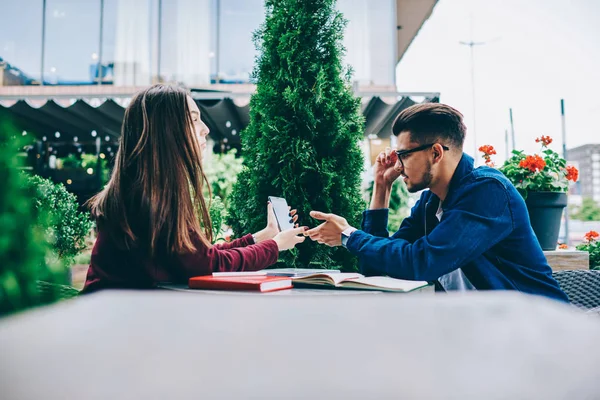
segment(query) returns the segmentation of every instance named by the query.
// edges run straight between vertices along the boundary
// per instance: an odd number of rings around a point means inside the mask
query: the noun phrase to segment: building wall
[[[29,79],[4,80],[5,85],[15,82],[28,82],[32,84],[91,84],[101,82],[118,86],[137,86],[150,84],[159,80],[180,82],[192,87],[202,87],[214,82],[241,83],[248,82],[253,68],[256,52],[251,35],[264,20],[263,0],[141,0],[46,0],[45,13],[42,0],[20,0],[0,3],[0,57]],[[344,62],[354,68],[354,79],[359,85],[395,88],[396,44],[396,0],[338,0],[338,7],[349,21],[344,41],[347,52]]]
[[[567,151],[568,161],[574,163],[578,168],[580,173],[579,177],[579,181],[576,187],[577,194],[579,194],[583,197],[592,197],[595,201],[600,202],[600,144],[587,144]]]

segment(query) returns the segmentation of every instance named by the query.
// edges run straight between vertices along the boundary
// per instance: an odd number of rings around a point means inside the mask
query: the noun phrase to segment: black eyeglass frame
[[[440,144],[438,143],[429,143],[431,144],[427,144],[419,146],[415,148],[401,151],[395,151],[399,161],[403,168],[403,163],[402,156],[403,156],[416,152],[422,151],[432,147],[436,144]],[[445,146],[446,145],[441,145],[444,150],[447,151],[449,150],[449,147]]]

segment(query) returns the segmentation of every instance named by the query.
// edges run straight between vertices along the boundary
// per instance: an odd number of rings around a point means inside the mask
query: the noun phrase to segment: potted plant
[[[567,204],[567,194],[569,181],[577,182],[579,172],[575,167],[566,165],[566,160],[553,150],[548,147],[553,141],[549,136],[542,136],[535,141],[541,144],[540,154],[529,155],[519,150],[513,150],[512,155],[499,169],[513,184],[523,197],[526,203],[532,227],[543,250],[552,250],[556,248],[563,210]],[[492,146],[482,146],[478,149],[483,153],[486,165],[493,167],[493,163],[490,156],[496,153]]]
[[[584,237],[585,238],[585,242],[576,246],[576,250],[587,251],[589,254],[589,265],[590,269],[596,269],[600,270],[600,240],[599,242],[600,234],[593,230],[586,233]]]

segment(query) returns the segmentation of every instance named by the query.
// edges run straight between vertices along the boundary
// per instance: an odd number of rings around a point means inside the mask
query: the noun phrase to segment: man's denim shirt
[[[443,216],[439,223],[435,215],[439,205],[439,198],[429,190],[424,191],[396,233],[390,237],[387,230],[388,210],[384,209],[364,211],[362,229],[355,231],[347,241],[347,249],[359,258],[361,272],[367,275],[386,275],[399,279],[434,281],[444,274],[460,268],[477,290],[507,289],[545,296],[563,301],[569,301],[552,276],[552,272],[532,229],[524,200],[507,178],[496,169],[485,167],[474,168],[473,159],[464,153],[451,181],[446,199],[442,204]]]

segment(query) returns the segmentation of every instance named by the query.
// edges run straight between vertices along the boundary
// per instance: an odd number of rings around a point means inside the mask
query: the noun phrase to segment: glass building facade
[[[20,0],[0,3],[0,85],[89,85],[142,86],[160,81],[179,82],[191,87],[202,87],[215,83],[248,83],[253,68],[256,51],[251,36],[264,19],[263,0]],[[349,21],[344,40],[347,53],[344,62],[353,66],[354,80],[361,84],[383,86],[394,86],[396,59],[396,0],[338,0],[338,8]]]

